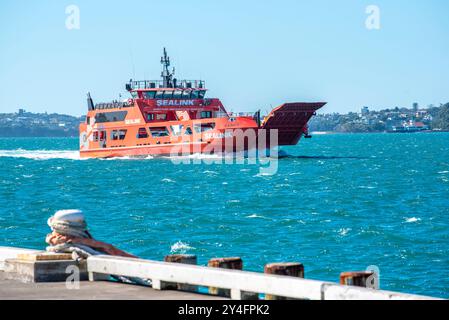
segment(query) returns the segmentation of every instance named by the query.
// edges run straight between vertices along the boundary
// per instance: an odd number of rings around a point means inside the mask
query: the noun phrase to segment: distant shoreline
[[[356,134],[405,134],[413,134],[432,133],[436,133],[449,132],[449,130],[424,130],[426,131],[410,132],[391,132],[385,131],[365,132],[346,132],[330,131],[326,131],[320,132],[322,131],[314,132],[310,132],[310,135],[335,135]]]
[[[402,134],[418,134],[445,133],[449,132],[449,130],[428,130],[430,131],[412,132],[388,132],[384,131],[374,132],[340,132],[336,131],[316,132],[310,132],[310,135],[314,136],[327,135],[336,135],[359,134],[391,134],[395,135]],[[0,135],[0,139],[15,138],[15,139],[20,138],[78,138],[78,135],[62,135],[58,134],[56,135]]]

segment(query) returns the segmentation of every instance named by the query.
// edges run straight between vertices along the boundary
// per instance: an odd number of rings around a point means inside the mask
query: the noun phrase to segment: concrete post
[[[269,274],[282,275],[286,276],[304,278],[304,268],[303,264],[299,263],[272,263],[266,265],[264,269],[264,273]],[[270,295],[265,295],[265,300],[287,300],[287,298],[278,296]]]

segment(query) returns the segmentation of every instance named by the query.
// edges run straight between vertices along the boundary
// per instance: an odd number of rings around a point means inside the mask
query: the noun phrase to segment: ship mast
[[[163,51],[163,55],[161,58],[161,64],[163,65],[163,69],[161,75],[161,76],[163,80],[163,87],[167,88],[171,88],[174,87],[173,80],[173,76],[175,71],[173,67],[171,74],[169,70],[170,63],[170,59],[167,54],[166,48],[164,47]]]

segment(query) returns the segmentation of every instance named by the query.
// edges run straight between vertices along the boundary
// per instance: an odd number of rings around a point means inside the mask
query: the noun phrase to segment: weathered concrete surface
[[[10,259],[16,258],[20,254],[30,254],[42,252],[44,252],[40,250],[28,249],[15,248],[11,247],[0,247],[0,271],[4,270],[4,264],[5,260]]]
[[[132,285],[109,282],[92,282],[84,281],[80,282],[80,288],[75,290],[68,290],[64,282],[60,283],[25,283],[15,280],[6,280],[4,272],[0,272],[0,300],[48,300],[52,299],[59,300],[213,300],[223,299],[222,298],[199,294],[176,291],[159,291],[144,287]]]
[[[87,270],[85,262],[79,263],[73,260],[38,261],[31,261],[16,259],[6,259],[4,265],[5,279],[18,280],[24,282],[58,282],[65,281],[70,274],[69,267],[76,267],[79,271],[81,280],[88,280]]]

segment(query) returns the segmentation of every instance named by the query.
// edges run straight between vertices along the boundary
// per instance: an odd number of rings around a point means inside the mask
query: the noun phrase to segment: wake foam
[[[15,158],[21,158],[37,160],[65,159],[70,160],[82,160],[80,156],[78,151],[68,150],[29,150],[18,149],[14,150],[0,150],[0,158],[4,157]]]

